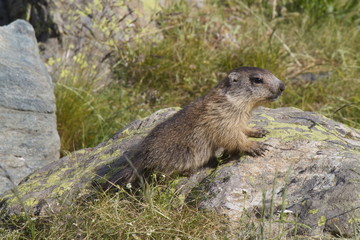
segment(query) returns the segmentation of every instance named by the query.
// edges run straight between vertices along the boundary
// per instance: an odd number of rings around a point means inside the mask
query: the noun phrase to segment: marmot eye
[[[258,84],[259,84],[263,83],[263,79],[259,77],[251,77],[250,80],[255,83]]]

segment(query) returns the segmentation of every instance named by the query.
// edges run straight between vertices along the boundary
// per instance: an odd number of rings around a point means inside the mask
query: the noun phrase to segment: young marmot
[[[129,166],[118,172],[111,182],[122,185],[130,182],[134,182],[136,178],[152,171],[168,175],[175,173],[183,173],[192,172],[207,164],[214,155],[217,149],[223,148],[230,152],[244,153],[253,156],[262,156],[267,149],[265,144],[249,140],[248,137],[263,137],[269,132],[264,129],[248,127],[248,123],[252,109],[264,103],[276,100],[285,89],[285,85],[269,71],[254,67],[242,67],[233,70],[206,95],[191,103],[162,123],[156,126],[141,143],[136,154],[129,161]]]

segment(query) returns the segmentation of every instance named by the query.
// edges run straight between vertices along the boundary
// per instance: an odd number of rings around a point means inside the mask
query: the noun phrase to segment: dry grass
[[[147,44],[146,40],[134,43],[118,43],[120,47],[113,46],[118,58],[114,69],[115,81],[100,89],[94,87],[104,80],[91,69],[73,65],[61,66],[53,76],[57,83],[56,88],[58,126],[62,141],[62,152],[96,145],[113,134],[131,120],[145,116],[157,109],[168,106],[183,105],[205,93],[228,71],[235,67],[247,65],[266,68],[285,81],[287,88],[280,101],[274,103],[272,107],[289,106],[317,112],[360,129],[360,35],[360,6],[357,0],[335,0],[321,1],[305,0],[287,0],[277,1],[277,7],[270,6],[269,1],[255,0],[240,1],[234,0],[219,1],[212,0],[207,2],[204,8],[199,10],[189,8],[185,1],[177,1],[169,9],[164,9],[157,19],[164,38],[156,44]],[[250,219],[245,215],[237,227],[229,226],[225,217],[188,207],[169,187],[162,185],[150,188],[150,194],[131,195],[121,192],[116,195],[103,195],[96,201],[72,208],[46,219],[27,219],[0,231],[0,235],[6,239],[227,239],[231,238],[246,239],[293,239],[286,236],[285,224],[296,226],[296,222],[274,221],[274,225],[279,224],[277,233],[266,229],[263,219]],[[294,80],[304,72],[325,72],[326,77],[313,80]]]
[[[53,76],[57,83],[56,92],[58,111],[58,123],[63,152],[96,145],[113,134],[131,120],[145,116],[157,109],[169,106],[183,105],[204,94],[231,69],[241,66],[255,66],[268,69],[286,82],[287,88],[281,101],[275,103],[272,107],[289,106],[315,111],[360,129],[360,112],[359,55],[359,4],[352,0],[337,1],[333,0],[314,5],[310,0],[291,0],[277,1],[275,16],[271,5],[266,1],[255,0],[243,1],[229,0],[227,1],[209,1],[204,8],[195,10],[187,5],[185,1],[178,1],[157,15],[158,28],[162,30],[163,40],[149,44],[149,38],[137,38],[136,42],[119,42],[113,46],[113,52],[119,57],[114,66],[115,81],[100,89],[96,87],[107,81],[91,68],[81,68],[86,64],[87,54],[74,64],[61,66]],[[325,72],[327,77],[311,81],[292,80],[304,72]]]

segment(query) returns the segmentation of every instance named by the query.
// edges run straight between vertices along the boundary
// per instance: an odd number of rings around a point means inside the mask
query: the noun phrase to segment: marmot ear
[[[228,76],[228,77],[230,81],[230,83],[232,83],[240,81],[240,74],[237,72],[231,72]]]

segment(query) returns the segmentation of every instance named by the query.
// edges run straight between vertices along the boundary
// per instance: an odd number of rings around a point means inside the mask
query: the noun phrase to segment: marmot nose
[[[285,84],[282,82],[281,82],[279,87],[279,91],[282,92],[285,90]]]

